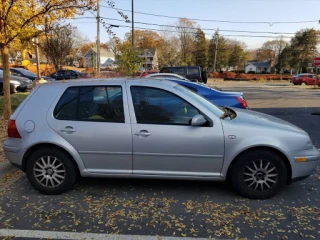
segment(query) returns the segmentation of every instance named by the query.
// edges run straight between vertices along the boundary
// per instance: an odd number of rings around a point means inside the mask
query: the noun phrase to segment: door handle
[[[61,132],[71,133],[76,131],[73,127],[69,126],[65,127],[64,129],[60,129]]]
[[[146,130],[141,130],[140,132],[136,132],[135,134],[136,136],[147,137],[151,135],[151,133]]]

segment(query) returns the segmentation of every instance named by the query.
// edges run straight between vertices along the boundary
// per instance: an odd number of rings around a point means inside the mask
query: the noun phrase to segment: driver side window
[[[167,91],[161,89],[149,87],[144,87],[132,86],[131,91],[132,97],[137,123],[146,124],[178,125],[190,125],[192,118],[199,113],[198,109],[197,109],[183,99]]]
[[[14,71],[10,71],[10,74],[13,76],[17,76],[21,77],[23,76],[19,73]]]

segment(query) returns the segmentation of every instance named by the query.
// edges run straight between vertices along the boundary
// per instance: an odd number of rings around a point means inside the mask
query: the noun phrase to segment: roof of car
[[[113,84],[125,82],[136,83],[138,86],[142,83],[146,83],[150,84],[154,83],[155,84],[162,84],[170,85],[173,87],[177,85],[178,84],[164,79],[160,79],[140,78],[109,78],[107,79],[103,78],[100,78],[96,79],[85,79],[69,80],[55,81],[46,83],[43,85],[50,85],[50,87],[57,86],[61,86],[61,84],[65,84],[68,86],[78,86],[97,85],[110,83]]]
[[[156,73],[146,76],[147,77],[162,76],[172,76],[179,77],[181,79],[185,79],[183,77],[177,74],[171,73]]]

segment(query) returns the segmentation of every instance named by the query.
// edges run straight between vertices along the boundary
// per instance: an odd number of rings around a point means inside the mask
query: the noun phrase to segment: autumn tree
[[[194,43],[196,28],[196,23],[193,21],[189,20],[185,18],[181,18],[177,21],[176,26],[176,31],[178,32],[178,36],[180,43],[181,61],[181,65],[193,65],[193,53],[195,49],[193,43]]]
[[[198,29],[195,34],[195,39],[194,43],[195,47],[195,51],[194,55],[195,59],[195,64],[203,69],[205,69],[207,68],[208,56],[208,52],[206,40],[204,32],[199,28]]]
[[[120,38],[116,37],[114,37],[110,39],[106,44],[107,47],[114,55],[115,56],[119,54],[121,41]]]
[[[170,30],[168,31],[164,28],[162,32],[161,30],[161,43],[159,44],[158,51],[158,57],[159,67],[180,65],[179,41],[178,37],[173,34]]]
[[[280,53],[287,43],[281,38],[273,40],[269,41],[266,41],[262,46],[257,52],[257,60],[264,61],[264,60],[271,61],[272,65],[272,68],[276,63],[276,61]]]
[[[40,47],[45,55],[47,56],[50,61],[54,66],[56,71],[62,69],[63,65],[66,65],[67,60],[67,56],[71,54],[75,42],[72,36],[74,29],[71,25],[65,25],[61,26],[57,24],[46,34],[46,38],[40,42]]]
[[[4,75],[3,80],[4,106],[4,118],[8,119],[11,114],[10,87],[9,78],[9,48],[18,42],[29,41],[33,38],[38,36],[43,30],[42,26],[46,23],[50,23],[57,20],[73,17],[75,14],[79,14],[95,5],[96,0],[72,0],[68,1],[62,0],[4,0],[0,2],[0,49],[2,57],[2,62]]]
[[[161,41],[161,39],[160,35],[156,32],[149,30],[135,30],[134,33],[134,44],[136,49],[159,48],[158,47]],[[131,44],[132,40],[132,33],[131,31],[125,34],[125,41]]]

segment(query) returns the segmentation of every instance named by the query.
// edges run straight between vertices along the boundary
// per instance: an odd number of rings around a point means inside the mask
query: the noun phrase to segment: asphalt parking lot
[[[125,235],[130,239],[134,239],[134,235],[154,236],[154,240],[166,237],[179,237],[183,239],[188,237],[203,238],[232,239],[236,238],[259,239],[320,239],[320,171],[319,166],[312,176],[301,182],[294,183],[286,188],[274,198],[266,200],[250,200],[242,198],[235,194],[229,185],[224,183],[197,181],[143,180],[133,179],[83,179],[78,182],[74,189],[64,194],[56,196],[47,196],[39,193],[32,188],[23,174],[18,174],[19,178],[16,182],[5,188],[0,188],[0,236],[5,233],[4,229],[10,229],[12,235],[35,238],[36,234],[24,235],[22,230],[30,230],[34,233],[41,231],[55,231],[71,233],[64,239],[71,239],[72,233],[91,233],[97,235],[83,235],[82,238],[104,236],[99,234],[117,234],[113,238],[120,239],[125,238],[119,235]],[[215,82],[210,84],[220,87],[224,90],[243,92],[246,99],[251,109],[267,113],[288,121],[302,128],[309,133],[316,147],[320,148],[320,89],[297,87],[292,86],[286,83],[251,83]],[[50,238],[58,238],[55,234]],[[43,234],[44,239],[49,237]]]

